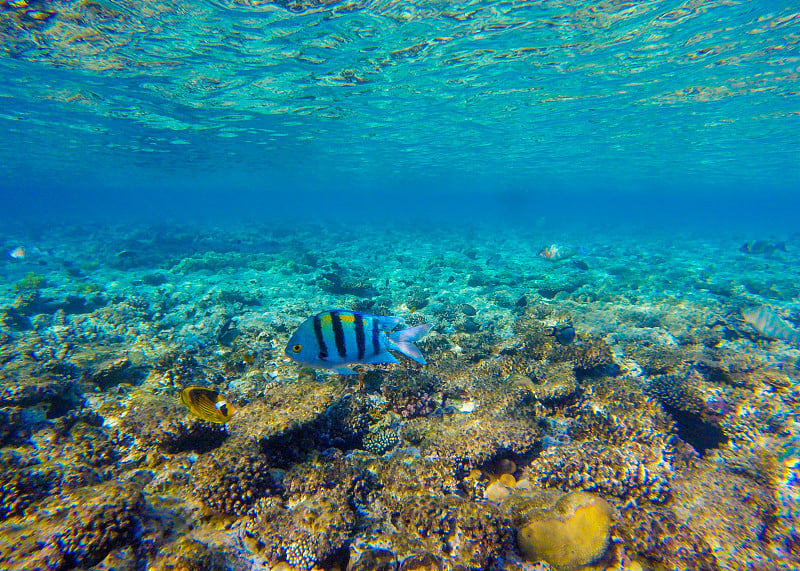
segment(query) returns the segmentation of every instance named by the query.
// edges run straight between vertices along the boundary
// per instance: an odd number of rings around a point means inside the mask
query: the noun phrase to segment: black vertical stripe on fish
[[[333,311],[330,313],[332,321],[332,327],[334,334],[335,342],[339,356],[345,358],[347,353],[346,348],[343,326],[339,312]]]
[[[328,356],[327,346],[324,340],[321,325],[321,319],[319,314],[314,316],[313,321],[313,325],[319,349],[319,355],[320,360],[327,360]]]
[[[354,322],[358,355],[358,360],[360,361],[364,359],[365,353],[365,327],[363,317],[360,313],[354,313],[355,322]]]
[[[380,352],[379,341],[379,328],[377,319],[373,318],[372,321],[372,340],[373,354],[376,355]]]

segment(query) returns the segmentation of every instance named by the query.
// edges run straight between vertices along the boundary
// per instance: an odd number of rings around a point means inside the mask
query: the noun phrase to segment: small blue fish
[[[311,367],[328,369],[340,374],[356,374],[346,365],[400,363],[388,350],[397,351],[422,364],[426,362],[420,351],[413,343],[429,332],[432,324],[423,324],[391,333],[389,332],[403,321],[400,317],[371,315],[343,309],[336,309],[321,312],[302,323],[290,338],[285,350],[286,355],[297,362]]]

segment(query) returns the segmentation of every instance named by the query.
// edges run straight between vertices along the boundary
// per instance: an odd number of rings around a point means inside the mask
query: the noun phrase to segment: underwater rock
[[[229,568],[225,561],[225,557],[201,541],[184,536],[170,543],[161,549],[156,556],[148,566],[148,571],[224,571]]]
[[[48,421],[43,409],[38,407],[0,407],[0,444],[7,444],[20,443],[26,441],[37,430],[47,425]]]
[[[378,292],[368,280],[349,276],[344,276],[339,272],[323,272],[317,282],[317,284],[322,290],[335,295],[352,295],[363,298],[368,298],[377,296]]]
[[[602,558],[607,551],[611,535],[612,517],[612,507],[599,496],[583,492],[573,492],[562,497],[549,508],[529,510],[520,517],[521,523],[517,530],[518,545],[527,560],[533,562],[543,560],[559,571],[572,571],[595,562]]]
[[[27,374],[13,375],[3,379],[3,387],[0,393],[0,405],[31,408],[39,406],[44,410],[47,418],[51,419],[62,415],[79,406],[84,398],[77,383],[69,379],[27,375]]]
[[[413,288],[408,294],[405,304],[409,309],[410,311],[415,312],[427,307],[430,301],[430,296],[428,292],[420,288]]]
[[[719,424],[719,418],[714,414],[705,414],[709,411],[699,385],[699,379],[690,371],[685,373],[652,377],[645,386],[645,392],[658,399],[675,420],[678,428],[678,434],[682,439],[690,444],[702,455],[709,449],[717,449],[728,440]]]
[[[170,383],[174,383],[189,384],[190,381],[196,381],[196,373],[200,366],[195,356],[195,352],[187,351],[172,350],[161,355],[154,365],[154,370]]]
[[[119,443],[115,441],[103,430],[99,427],[93,426],[84,422],[76,422],[70,429],[67,437],[62,444],[63,458],[72,464],[83,464],[95,468],[100,468],[114,464],[119,457]]]
[[[599,381],[584,392],[580,401],[574,405],[570,405],[563,410],[567,426],[567,432],[571,440],[588,441],[596,441],[604,444],[617,446],[635,442],[646,446],[652,450],[651,455],[655,457],[671,454],[674,429],[674,422],[657,402],[643,394],[638,388],[634,389],[609,377],[607,382]]]
[[[23,512],[30,505],[48,496],[58,485],[61,475],[56,467],[41,465],[38,460],[27,458],[17,451],[3,448],[0,452],[0,521]]]
[[[411,418],[428,415],[434,411],[440,404],[436,397],[439,386],[438,380],[435,376],[422,373],[417,374],[410,378],[405,374],[400,372],[391,372],[384,376],[381,386],[381,391],[390,410],[404,418]]]
[[[141,278],[142,282],[148,285],[155,286],[162,285],[168,281],[167,277],[163,273],[157,272],[149,272],[144,274]]]
[[[640,346],[636,345],[630,353],[629,357],[641,366],[646,375],[660,375],[677,372],[684,364],[686,350],[677,345],[672,346],[654,345],[648,346],[644,345]]]
[[[579,344],[575,343],[560,348],[557,353],[564,360],[569,360],[573,365],[577,373],[581,375],[610,374],[615,374],[615,364],[613,354],[607,343],[601,339],[593,338],[587,342]]]
[[[671,375],[659,375],[650,378],[645,386],[645,392],[656,398],[666,407],[699,415],[705,409],[705,402],[698,386],[698,381],[690,374],[673,374]]]
[[[645,561],[661,568],[677,571],[717,571],[721,569],[713,550],[707,541],[676,516],[674,509],[664,506],[660,506],[653,509],[639,509],[625,510],[615,529],[616,533],[623,539],[628,550],[638,554]]]
[[[1,325],[13,331],[23,331],[31,329],[33,326],[28,316],[25,315],[18,310],[11,307],[7,307],[0,309],[0,325]]]
[[[470,274],[467,280],[467,285],[470,287],[480,287],[486,285],[490,283],[490,278],[482,272],[475,272]]]
[[[420,446],[422,454],[438,458],[449,467],[453,475],[464,475],[501,455],[527,454],[539,446],[540,429],[529,420],[502,415],[492,416],[490,411],[484,408],[478,408],[473,414],[455,414],[445,422],[431,423]]]
[[[367,548],[362,551],[351,546],[351,551],[348,563],[347,571],[392,571],[396,569],[397,563],[394,553],[387,549],[378,547],[372,548]]]
[[[486,486],[483,495],[483,497],[491,502],[498,504],[502,502],[512,491],[516,483],[516,480],[513,475],[506,473],[500,476]]]
[[[674,502],[669,506],[675,515],[660,521],[651,519],[651,532],[676,536],[672,542],[662,541],[660,550],[652,544],[646,553],[670,568],[689,569],[727,569],[732,568],[759,569],[768,561],[766,568],[775,569],[796,567],[797,553],[786,548],[796,542],[796,521],[787,527],[782,527],[780,513],[786,514],[787,505],[779,505],[775,491],[777,482],[762,483],[724,469],[717,461],[699,461],[674,481]]]
[[[141,371],[131,363],[130,359],[126,356],[114,357],[94,365],[93,370],[89,373],[88,380],[104,390],[112,386],[123,383],[134,384],[144,377]]]

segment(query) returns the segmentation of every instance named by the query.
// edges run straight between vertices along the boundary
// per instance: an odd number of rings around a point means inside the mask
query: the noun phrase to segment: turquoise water
[[[687,571],[800,569],[800,13],[794,3],[734,1],[464,2],[0,0],[0,570],[313,571]]]
[[[162,207],[172,211],[171,192],[210,197],[208,206],[241,192],[293,210],[292,193],[326,196],[421,194],[519,193],[545,201],[554,194],[635,201],[644,196],[669,196],[678,201],[696,193],[712,197],[793,196],[800,183],[797,52],[800,23],[796,7],[766,2],[114,2],[43,2],[16,9],[6,1],[1,12],[2,137],[0,151],[4,200],[20,192],[58,193],[66,205],[88,195],[97,207],[105,197],[149,190],[164,197]],[[55,13],[42,22],[25,15],[33,10]],[[24,199],[14,204],[27,211]]]

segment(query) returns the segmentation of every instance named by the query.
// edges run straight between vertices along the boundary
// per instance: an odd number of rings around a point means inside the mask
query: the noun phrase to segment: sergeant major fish
[[[348,365],[400,363],[389,351],[397,351],[422,364],[427,363],[414,343],[430,331],[432,324],[424,324],[390,333],[398,325],[402,322],[402,318],[391,316],[376,316],[348,310],[336,309],[321,312],[303,322],[292,335],[285,349],[286,355],[297,362],[311,367],[328,369],[340,374],[356,374]]]
[[[758,333],[766,337],[774,339],[779,339],[793,344],[800,345],[800,332],[789,325],[785,320],[772,310],[765,306],[747,309],[742,311],[742,316],[745,322],[752,326]]]

